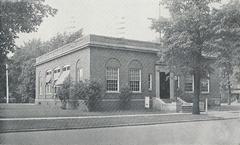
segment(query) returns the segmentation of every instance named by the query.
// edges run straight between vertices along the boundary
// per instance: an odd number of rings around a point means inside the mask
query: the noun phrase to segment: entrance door
[[[162,72],[159,73],[160,83],[160,98],[163,99],[170,99],[170,73]]]

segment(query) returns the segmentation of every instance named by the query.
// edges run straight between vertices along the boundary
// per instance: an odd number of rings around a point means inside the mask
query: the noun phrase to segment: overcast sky
[[[158,0],[46,0],[46,3],[59,10],[55,17],[50,17],[46,18],[39,28],[38,32],[34,33],[26,34],[20,34],[16,42],[19,45],[34,38],[39,38],[45,41],[56,35],[58,33],[68,32],[72,32],[82,28],[85,35],[90,34],[96,34],[108,36],[122,37],[127,38],[141,40],[152,41],[156,39],[157,34],[149,28],[151,24],[149,18],[157,18],[159,13],[159,9]],[[162,9],[160,13],[164,16],[168,16],[167,11]],[[124,29],[117,29],[120,27],[124,27]]]

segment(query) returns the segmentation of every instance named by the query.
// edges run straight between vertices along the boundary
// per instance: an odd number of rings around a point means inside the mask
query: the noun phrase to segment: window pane
[[[78,74],[78,80],[81,81],[83,80],[83,69],[79,69]]]
[[[191,75],[187,75],[185,79],[185,91],[190,92],[194,91],[193,90],[193,76]]]
[[[131,91],[140,91],[140,85],[139,87],[140,82],[138,81],[130,81],[130,85]]]
[[[136,91],[136,92],[140,91],[140,82],[141,84],[140,80],[141,82],[140,73],[140,69],[130,69],[129,72],[129,84],[131,91]]]
[[[118,79],[119,74],[118,73],[118,68],[107,68],[106,73],[106,80],[107,84],[106,88],[107,86],[107,91],[118,91],[118,81],[119,77]]]
[[[148,77],[148,89],[151,90],[152,90],[152,74],[149,74]]]

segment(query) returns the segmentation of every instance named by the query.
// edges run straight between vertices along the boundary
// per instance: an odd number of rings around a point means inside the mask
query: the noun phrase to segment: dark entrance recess
[[[163,99],[170,99],[170,73],[161,72],[159,73],[160,77],[159,77],[160,79],[160,98]]]

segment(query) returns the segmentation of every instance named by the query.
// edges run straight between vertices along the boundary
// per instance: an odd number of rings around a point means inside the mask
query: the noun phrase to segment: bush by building
[[[69,77],[67,77],[64,81],[62,85],[58,90],[57,88],[57,97],[61,100],[62,104],[61,108],[64,109],[66,109],[66,106],[68,101],[70,97],[70,91],[72,84],[71,78]]]
[[[66,105],[68,102],[72,109],[76,109],[78,105],[78,100],[84,100],[85,103],[88,108],[89,111],[96,111],[98,107],[98,104],[101,98],[102,93],[102,89],[100,84],[98,82],[89,80],[77,82],[73,82],[69,79],[66,79],[61,87],[58,92],[57,95],[61,101],[63,105],[62,106],[63,109],[66,109]]]
[[[121,87],[119,98],[120,100],[119,107],[121,110],[125,110],[130,109],[131,104],[132,92],[129,87],[123,87],[122,89]]]

